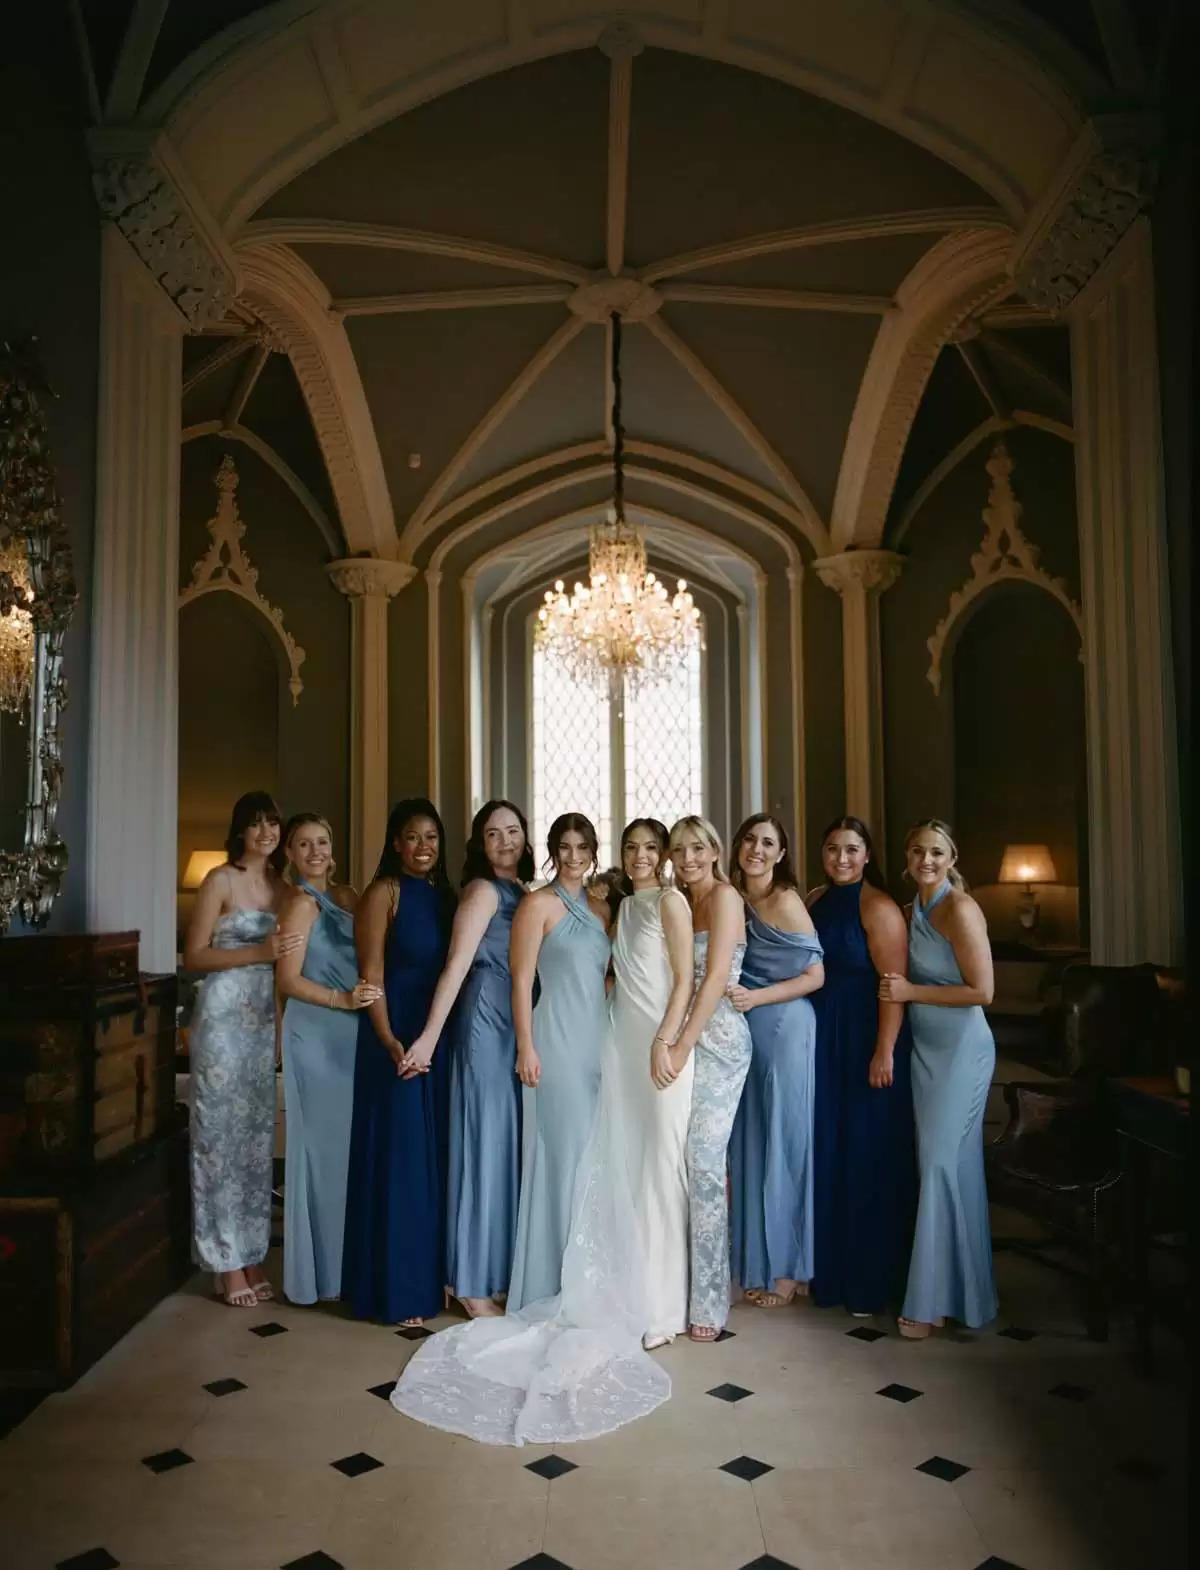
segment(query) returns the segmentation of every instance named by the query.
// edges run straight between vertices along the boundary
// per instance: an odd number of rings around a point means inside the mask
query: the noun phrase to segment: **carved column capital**
[[[326,570],[337,591],[352,599],[367,597],[389,599],[406,587],[418,575],[418,569],[410,563],[370,557],[355,557],[335,561],[327,565]]]
[[[151,135],[145,133],[96,131],[89,138],[94,190],[102,213],[115,224],[193,331],[222,319],[238,291],[234,267],[164,163]]]
[[[1094,115],[1084,126],[1049,189],[1034,210],[1014,249],[1013,274],[1019,291],[1031,304],[1060,313],[1090,280],[1152,196],[1157,174],[1156,145],[1161,131],[1157,117],[1149,114]]]
[[[823,584],[844,596],[852,587],[883,593],[898,580],[904,565],[904,558],[894,552],[881,549],[859,549],[817,559],[812,563]]]

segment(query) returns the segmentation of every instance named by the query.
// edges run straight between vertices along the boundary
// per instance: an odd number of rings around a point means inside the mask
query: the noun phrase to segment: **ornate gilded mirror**
[[[16,913],[31,927],[47,921],[67,868],[68,852],[55,827],[63,772],[60,718],[66,695],[62,669],[63,642],[77,598],[69,543],[62,521],[39,396],[46,391],[31,344],[17,347],[0,343],[0,933],[7,929]]]

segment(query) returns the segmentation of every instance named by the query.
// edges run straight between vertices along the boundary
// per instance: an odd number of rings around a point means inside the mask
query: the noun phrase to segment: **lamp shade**
[[[1012,844],[1005,847],[998,879],[999,883],[1042,884],[1057,882],[1057,875],[1049,847],[1043,844]]]
[[[184,872],[182,882],[183,889],[190,890],[197,889],[211,870],[226,863],[228,858],[224,850],[198,850],[191,853]]]

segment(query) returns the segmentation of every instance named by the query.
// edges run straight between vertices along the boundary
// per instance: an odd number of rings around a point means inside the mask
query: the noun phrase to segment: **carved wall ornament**
[[[205,594],[220,591],[232,592],[254,607],[266,618],[283,647],[290,670],[289,689],[295,706],[303,689],[300,673],[306,654],[285,627],[282,612],[263,597],[257,586],[258,573],[243,550],[241,540],[245,533],[245,525],[240,517],[235,496],[239,476],[232,458],[226,453],[215,476],[219,497],[217,512],[206,524],[211,542],[207,551],[194,565],[190,584],[179,595],[180,608]]]
[[[822,582],[843,596],[851,587],[859,587],[868,592],[875,591],[884,592],[897,581],[903,569],[904,559],[895,552],[879,549],[854,549],[835,555],[814,560],[813,565]]]
[[[371,557],[356,557],[335,561],[327,565],[326,570],[336,589],[348,598],[373,597],[391,598],[409,584],[417,575],[419,569],[411,563]]]
[[[973,603],[998,584],[1005,582],[1026,582],[1051,594],[1070,615],[1083,641],[1083,617],[1080,605],[1073,599],[1063,578],[1051,576],[1039,562],[1040,550],[1025,537],[1018,522],[1023,508],[1015,496],[1010,482],[1014,464],[1003,441],[995,442],[986,465],[992,482],[982,515],[986,529],[979,549],[971,556],[971,576],[951,595],[946,612],[927,643],[932,662],[926,675],[936,695],[942,692],[942,664],[951,633]]]
[[[100,157],[93,172],[93,186],[102,212],[116,224],[147,268],[195,331],[220,320],[231,305],[236,289],[230,273],[203,238],[169,176],[149,154]]]

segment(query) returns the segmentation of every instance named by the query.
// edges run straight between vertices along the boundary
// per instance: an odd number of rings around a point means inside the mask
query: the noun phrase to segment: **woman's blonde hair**
[[[283,877],[289,884],[297,885],[300,881],[293,863],[287,854],[292,840],[298,830],[308,824],[315,824],[322,828],[329,837],[332,851],[333,835],[332,826],[324,816],[315,812],[303,812],[290,817],[282,834],[281,844],[285,857]],[[336,862],[331,858],[327,877],[331,886],[335,881]]]
[[[921,831],[929,830],[938,833],[948,844],[955,863],[957,863],[959,853],[952,828],[946,821],[938,818],[927,818],[912,825],[905,836],[904,847],[906,857],[913,840]],[[967,882],[954,864],[948,870],[947,876],[952,886],[961,891],[967,891]]]
[[[686,834],[695,835],[715,853],[714,874],[716,881],[728,884],[730,880],[723,866],[724,850],[720,836],[716,828],[709,820],[697,815],[688,815],[676,821],[669,834],[668,852],[675,851]]]

